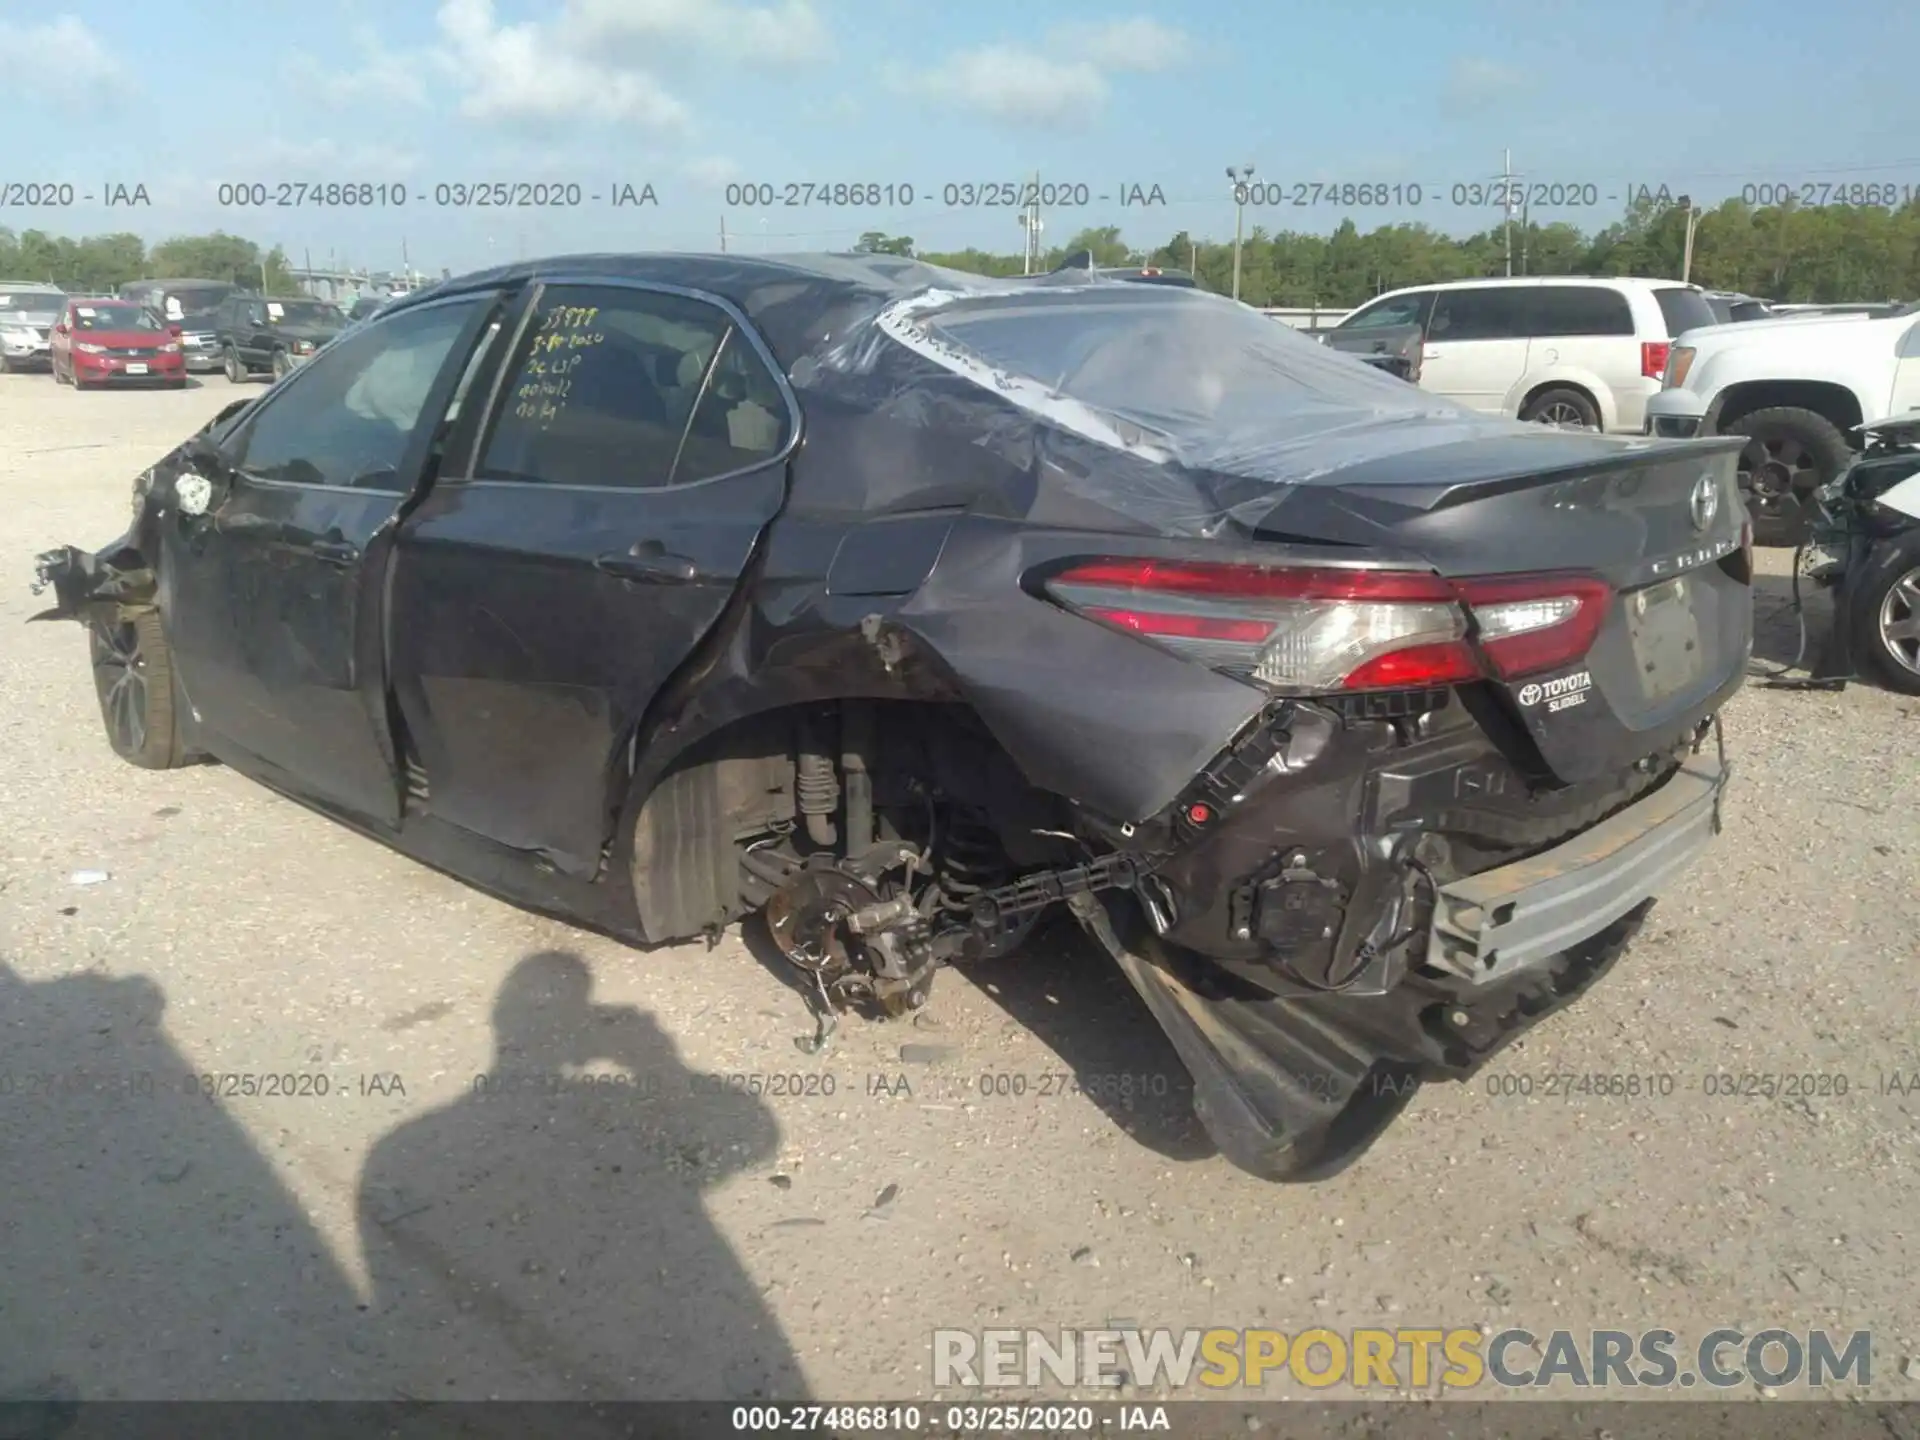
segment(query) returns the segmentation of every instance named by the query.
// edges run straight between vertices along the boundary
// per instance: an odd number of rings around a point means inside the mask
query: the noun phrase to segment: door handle
[[[327,564],[346,566],[353,564],[360,558],[360,550],[350,543],[342,541],[323,541],[315,541],[309,548],[313,557]]]
[[[689,584],[701,579],[695,563],[687,557],[668,553],[656,542],[637,543],[627,552],[609,552],[596,558],[593,564],[602,572],[625,580],[651,584]]]

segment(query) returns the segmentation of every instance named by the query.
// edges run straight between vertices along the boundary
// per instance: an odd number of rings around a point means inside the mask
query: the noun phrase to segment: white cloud
[[[941,67],[920,77],[917,85],[930,97],[960,104],[996,120],[1017,123],[1061,123],[1084,117],[1104,106],[1110,90],[1103,73],[1088,61],[1063,62],[1018,46],[1000,45],[961,52]]]
[[[685,129],[690,118],[686,108],[652,77],[640,71],[612,66],[588,55],[577,54],[561,43],[551,23],[496,24],[491,0],[446,0],[437,15],[446,50],[442,58],[449,75],[465,79],[470,87],[461,102],[461,112],[471,118],[544,126],[575,117],[633,121],[651,130]]]
[[[819,60],[829,51],[829,39],[824,23],[810,0],[783,0],[775,6],[740,5],[721,0],[569,0],[554,27],[562,42],[582,53],[598,53],[635,61],[658,56],[662,47],[710,49],[735,62],[777,64]]]
[[[516,23],[499,22],[492,0],[444,0],[438,11],[440,69],[451,82],[464,88],[460,109],[467,117],[548,132],[569,121],[626,122],[667,135],[691,130],[693,112],[670,90],[665,77],[710,54],[733,65],[787,65],[820,59],[829,50],[827,31],[811,0],[780,0],[772,6],[743,5],[727,0],[566,0],[552,17]]]
[[[56,80],[63,86],[72,81],[92,82],[110,79],[122,74],[125,68],[95,35],[83,20],[68,13],[48,22],[29,24],[0,20],[0,54],[23,58],[23,63],[9,67],[9,83],[23,90],[45,90]]]
[[[306,53],[295,56],[287,68],[295,87],[339,108],[374,101],[419,106],[426,104],[426,78],[430,65],[429,56],[397,50],[382,43],[376,32],[361,26],[354,35],[360,55],[359,65],[349,68],[328,68]]]
[[[1111,22],[1083,22],[1059,28],[1054,34],[1053,45],[1072,49],[1097,66],[1112,72],[1154,72],[1169,69],[1185,62],[1192,55],[1193,45],[1185,33],[1143,16]]]
[[[896,87],[970,110],[998,122],[1063,126],[1084,124],[1108,103],[1112,75],[1160,70],[1179,64],[1192,50],[1185,34],[1141,16],[1129,19],[1064,27],[1051,33],[1042,47],[999,43],[960,52],[932,70],[896,79]]]

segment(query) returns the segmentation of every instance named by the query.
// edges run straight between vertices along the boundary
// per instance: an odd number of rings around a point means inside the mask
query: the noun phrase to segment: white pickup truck
[[[1754,519],[1756,542],[1766,545],[1798,545],[1806,536],[1816,490],[1836,476],[1859,448],[1862,421],[1920,410],[1920,303],[1883,317],[1830,315],[1764,320],[1692,330],[1677,338],[1664,375],[1664,389],[1648,401],[1645,432],[1663,439],[1740,434],[1750,440],[1739,461],[1740,482]]]

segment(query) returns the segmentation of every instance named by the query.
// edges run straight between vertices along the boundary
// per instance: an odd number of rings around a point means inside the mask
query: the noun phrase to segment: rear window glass
[[[1025,297],[985,297],[960,300],[928,317],[924,325],[934,341],[957,347],[1001,370],[1036,381],[1049,392],[1161,436],[1204,432],[1212,442],[1234,443],[1253,434],[1271,434],[1283,411],[1370,403],[1414,409],[1433,400],[1377,371],[1357,373],[1350,360],[1243,305],[1179,287],[1121,285]]]
[[[1676,338],[1688,330],[1720,323],[1703,295],[1697,290],[1676,287],[1654,290],[1654,295],[1665,320],[1669,337]]]

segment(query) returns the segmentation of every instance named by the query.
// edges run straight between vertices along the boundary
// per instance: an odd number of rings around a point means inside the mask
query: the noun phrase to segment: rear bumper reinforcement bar
[[[1728,779],[1728,769],[1714,753],[1704,750],[1690,757],[1663,786],[1606,820],[1543,853],[1440,886],[1427,952],[1427,964],[1478,984],[1493,983],[1547,960],[1597,932],[1657,893],[1710,843],[1718,828],[1719,801]]]

